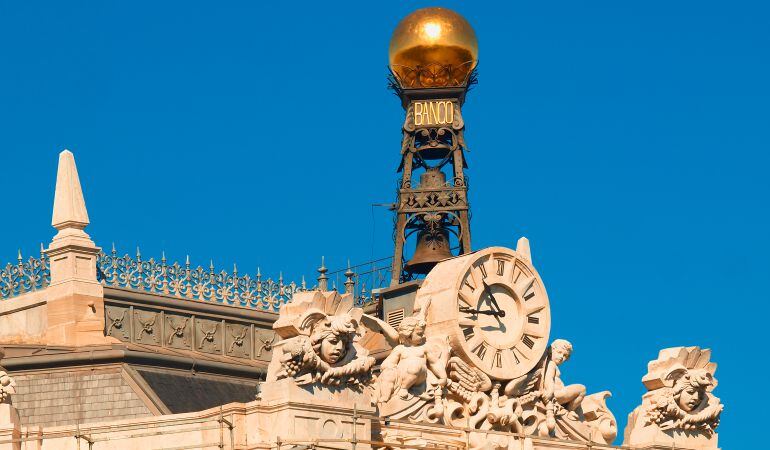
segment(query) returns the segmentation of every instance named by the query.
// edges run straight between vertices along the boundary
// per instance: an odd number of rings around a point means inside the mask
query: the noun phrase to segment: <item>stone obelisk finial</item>
[[[52,219],[52,226],[58,230],[46,252],[50,262],[51,281],[47,291],[49,317],[47,326],[46,339],[48,344],[67,345],[85,345],[110,342],[115,339],[104,337],[104,311],[103,288],[97,279],[96,268],[99,249],[83,229],[90,223],[73,154],[68,149],[60,152]]]
[[[60,152],[58,167],[52,219],[52,226],[58,230],[47,251],[51,262],[51,285],[68,278],[75,278],[86,281],[96,282],[96,255],[100,250],[83,230],[90,223],[73,153],[68,150]],[[62,259],[53,257],[67,250],[76,250],[76,253],[86,253],[82,255],[72,256],[70,264],[61,264]],[[67,271],[61,269],[66,265],[72,265]]]
[[[74,156],[70,151],[66,149],[60,153],[59,158],[52,222],[52,226],[60,231],[71,228],[83,230],[90,223],[76,166]]]
[[[89,224],[88,213],[80,184],[75,158],[70,150],[65,150],[59,154],[59,168],[56,174],[56,189],[53,202],[53,217],[50,224],[58,230],[46,252],[51,261],[51,285],[70,280],[77,280],[96,283],[96,256],[100,250],[83,229]]]

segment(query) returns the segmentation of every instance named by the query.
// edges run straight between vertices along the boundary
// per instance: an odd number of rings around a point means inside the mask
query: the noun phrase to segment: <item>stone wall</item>
[[[13,402],[18,411],[24,425],[54,426],[77,423],[91,423],[153,416],[145,404],[124,378],[119,367],[98,369],[18,373],[14,375],[17,384]]]

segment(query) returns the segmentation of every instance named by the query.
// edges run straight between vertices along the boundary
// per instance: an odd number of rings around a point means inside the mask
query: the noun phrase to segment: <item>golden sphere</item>
[[[389,49],[389,59],[390,67],[403,87],[461,86],[466,84],[470,73],[475,68],[478,61],[478,43],[474,30],[465,18],[453,11],[445,8],[432,7],[417,10],[405,17],[394,30]]]

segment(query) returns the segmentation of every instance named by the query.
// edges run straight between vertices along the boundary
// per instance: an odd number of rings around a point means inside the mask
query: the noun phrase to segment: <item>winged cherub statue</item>
[[[393,348],[390,354],[381,364],[381,373],[377,381],[378,395],[378,403],[384,403],[390,400],[393,395],[397,393],[399,398],[405,400],[413,394],[424,397],[427,393],[425,387],[420,391],[412,392],[425,384],[428,378],[429,371],[436,379],[438,387],[444,387],[447,381],[446,366],[449,352],[447,347],[434,342],[427,342],[425,335],[426,322],[424,317],[431,301],[427,301],[415,316],[405,317],[396,329],[380,319],[367,315],[362,316],[362,323],[373,331],[382,333],[388,342]]]

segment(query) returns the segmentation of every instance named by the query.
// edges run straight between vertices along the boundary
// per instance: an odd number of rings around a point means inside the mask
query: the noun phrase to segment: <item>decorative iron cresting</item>
[[[143,260],[140,251],[133,257],[127,254],[119,257],[114,247],[110,254],[101,252],[97,259],[97,279],[107,286],[125,288],[201,301],[212,301],[227,304],[274,311],[278,311],[279,307],[293,298],[294,293],[307,290],[304,279],[300,284],[284,282],[282,273],[276,282],[270,278],[263,280],[259,269],[254,277],[248,274],[240,275],[235,265],[231,273],[215,270],[212,262],[207,269],[200,266],[192,268],[188,256],[184,264],[174,263],[168,264],[164,253],[159,261],[153,259]]]
[[[188,256],[184,264],[168,264],[164,253],[159,261],[153,259],[143,260],[140,251],[133,257],[127,254],[119,256],[113,246],[111,253],[101,252],[97,258],[97,279],[106,286],[131,289],[193,300],[210,301],[239,306],[275,311],[291,300],[296,292],[318,289],[316,285],[308,288],[303,276],[301,283],[285,283],[281,273],[276,281],[270,278],[263,279],[259,269],[254,277],[249,274],[240,275],[235,265],[232,273],[214,270],[213,261],[207,269],[200,266],[192,268]],[[50,262],[41,245],[40,258],[31,257],[24,261],[19,251],[17,264],[8,264],[0,270],[0,300],[43,289],[50,284]],[[375,301],[370,289],[387,286],[390,256],[332,272],[332,290],[340,286],[354,294],[357,306],[365,306]],[[329,271],[323,267],[323,274]]]
[[[19,251],[17,264],[8,263],[5,267],[0,269],[0,299],[4,299],[24,294],[33,291],[44,289],[50,282],[50,270],[48,258],[44,254],[42,244],[40,258],[29,257],[26,262],[23,259],[21,251]]]

